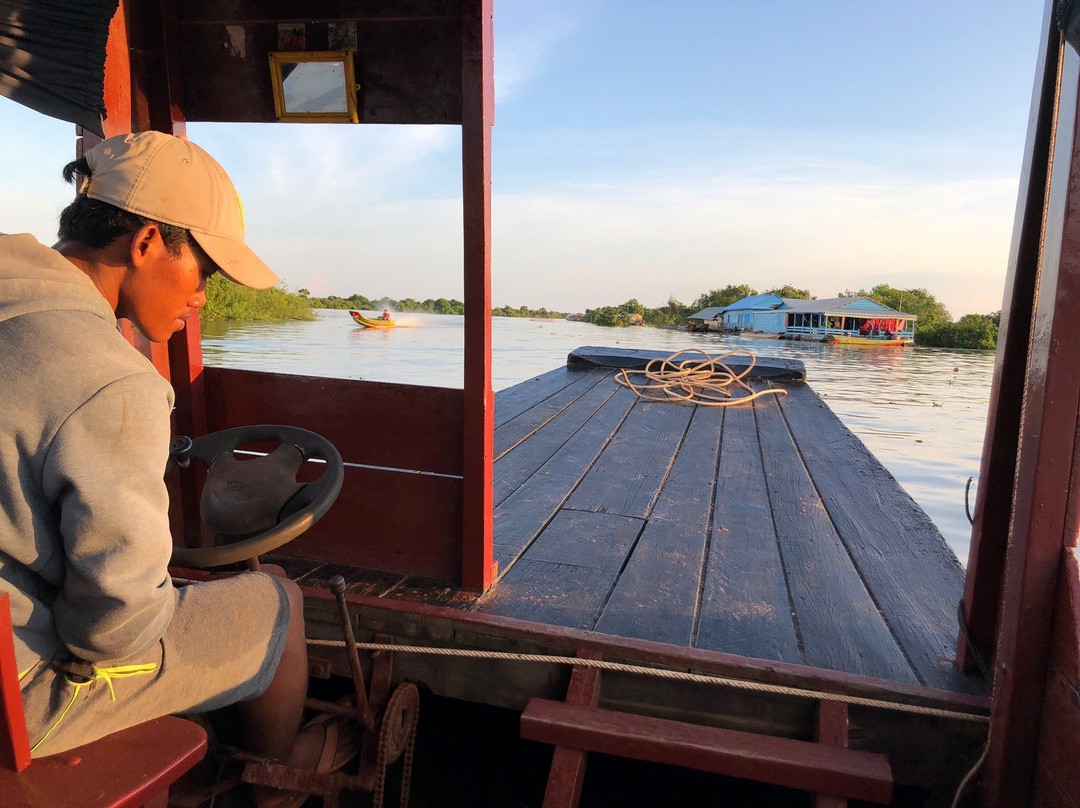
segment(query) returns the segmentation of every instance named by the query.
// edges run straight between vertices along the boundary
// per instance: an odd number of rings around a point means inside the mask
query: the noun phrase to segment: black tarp
[[[103,92],[105,55],[110,21],[117,9],[119,0],[0,0],[0,94],[46,115],[77,124],[102,137],[102,119],[105,113]]]

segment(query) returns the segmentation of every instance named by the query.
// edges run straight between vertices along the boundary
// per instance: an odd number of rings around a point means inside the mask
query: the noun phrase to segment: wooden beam
[[[1055,109],[1059,51],[1057,32],[1051,30],[1049,2],[1044,13],[1043,36],[1036,73],[1004,292],[997,348],[973,520],[963,604],[965,621],[971,641],[992,662],[997,632],[1010,521],[1024,389],[1015,381],[1023,375],[1027,362],[1042,239],[1044,205]],[[966,673],[974,672],[977,666],[972,650],[962,635],[958,641],[957,662]]]
[[[818,705],[818,712],[815,729],[815,738],[819,744],[841,748],[847,748],[849,721],[847,704],[831,701],[821,701]],[[848,802],[845,798],[833,795],[823,794],[817,794],[815,801],[814,808],[847,808]]]
[[[484,590],[494,581],[493,540],[493,430],[494,396],[491,386],[491,295],[490,272],[491,248],[491,130],[494,114],[492,0],[462,0],[462,153],[464,229],[464,416],[463,420],[464,466],[463,536],[461,583],[465,589]]]
[[[0,591],[0,769],[18,772],[25,770],[31,763],[31,752],[21,695],[13,635],[13,626],[10,612],[9,593]]]
[[[603,753],[631,759],[661,763],[797,789],[887,804],[892,797],[892,773],[885,755],[834,748],[815,743],[685,723],[532,698],[521,718],[521,733],[525,739]]]
[[[563,747],[555,748],[546,788],[543,808],[578,808],[588,755],[587,751]],[[600,669],[574,666],[565,700],[566,703],[594,707],[598,704],[600,692]],[[577,656],[588,659],[601,659],[601,653],[583,650],[578,652]]]
[[[1071,501],[1080,495],[1080,479],[1073,465],[1080,400],[1080,371],[1070,344],[1080,310],[1080,138],[1076,138],[1080,57],[1073,48],[1062,43],[1058,111],[1054,137],[1053,169],[1049,179],[1038,284],[1024,387],[1024,398],[1003,589],[986,778],[987,805],[995,806],[1027,805],[1030,801],[1049,660],[1053,610],[1062,548],[1075,539],[1066,533],[1066,517]]]

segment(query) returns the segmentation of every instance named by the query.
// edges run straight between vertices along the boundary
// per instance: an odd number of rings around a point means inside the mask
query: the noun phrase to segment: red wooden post
[[[563,747],[555,747],[545,793],[543,808],[578,808],[588,755],[587,751]],[[568,704],[577,704],[596,707],[599,701],[600,687],[600,669],[574,666],[565,700]],[[600,659],[602,654],[580,649],[576,656],[587,659]]]
[[[1030,800],[1051,643],[1052,616],[1062,548],[1074,540],[1066,534],[1066,514],[1080,489],[1073,462],[1080,401],[1080,372],[1072,345],[1080,304],[1080,146],[1076,136],[1080,58],[1071,46],[1063,46],[1053,162],[1043,226],[1043,241],[1026,374],[1012,514],[1005,567],[986,780],[987,803],[993,806],[1027,805]]]
[[[491,292],[490,281],[491,177],[491,128],[494,112],[492,0],[462,0],[462,147],[464,231],[464,300],[465,304],[463,456],[462,588],[483,590],[493,582],[493,415],[494,397],[491,387]]]
[[[826,745],[846,748],[848,744],[848,735],[849,721],[847,704],[830,701],[820,701],[818,705],[818,712],[815,730],[816,740],[820,743]],[[815,799],[814,808],[847,808],[848,803],[845,798],[831,795],[818,794]]]
[[[8,592],[0,592],[0,731],[0,768],[22,772],[31,764],[31,753],[20,690],[14,644],[13,631]]]
[[[1027,361],[1043,228],[1042,219],[1054,116],[1059,51],[1058,37],[1049,20],[1050,7],[1047,3],[1042,44],[1038,62],[1002,307],[997,351],[982,455],[964,593],[964,616],[971,642],[992,661],[997,631],[1010,520],[1024,388],[1015,381],[1022,377]],[[961,634],[957,655],[958,665],[967,672],[975,671],[974,655]]]

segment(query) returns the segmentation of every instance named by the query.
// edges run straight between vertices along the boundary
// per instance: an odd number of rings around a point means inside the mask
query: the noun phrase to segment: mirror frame
[[[322,123],[329,122],[359,123],[358,115],[357,94],[360,88],[355,79],[353,51],[305,51],[283,52],[269,52],[269,59],[276,117],[278,121]],[[347,111],[343,112],[324,113],[320,112],[286,112],[285,105],[282,65],[286,63],[314,63],[317,62],[344,62],[344,80]]]

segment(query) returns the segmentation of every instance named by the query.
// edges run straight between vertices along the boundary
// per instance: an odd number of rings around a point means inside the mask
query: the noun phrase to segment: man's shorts
[[[96,668],[113,671],[106,680],[103,674],[79,688],[71,681],[80,679],[54,663],[40,662],[22,678],[22,695],[33,756],[40,757],[71,749],[117,731],[164,715],[203,712],[257,697],[269,686],[283,651],[289,622],[290,607],[285,591],[273,576],[262,573],[245,573],[233,577],[177,587],[178,600],[172,621],[161,639],[143,654],[114,662],[98,662]]]

